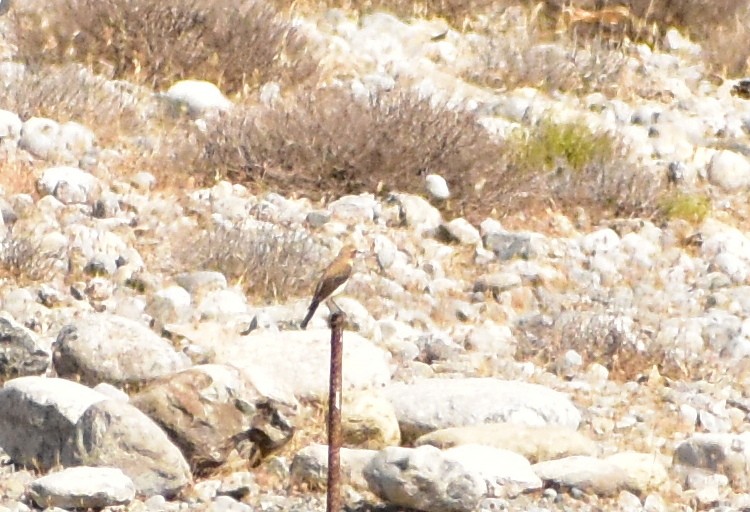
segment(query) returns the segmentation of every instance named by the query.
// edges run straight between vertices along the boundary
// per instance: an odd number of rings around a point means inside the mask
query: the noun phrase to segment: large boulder
[[[394,383],[385,388],[385,393],[394,405],[404,441],[411,442],[423,434],[444,428],[502,422],[507,422],[533,426],[554,425],[577,429],[581,418],[580,413],[568,396],[541,385],[490,378],[435,378],[418,380],[412,383]]]
[[[265,382],[278,389],[273,393],[290,392],[299,399],[324,400],[328,393],[330,358],[330,331],[323,329],[310,329],[306,331],[262,332],[241,336],[221,324],[203,321],[197,328],[191,325],[167,325],[167,331],[183,337],[208,353],[213,354],[211,362],[232,365],[242,370],[245,374],[264,393],[268,392]],[[343,335],[343,384],[345,390],[380,388],[390,382],[390,354],[357,333],[345,331]]]
[[[102,382],[106,382],[117,385],[141,384],[185,368],[190,364],[187,357],[175,351],[168,341],[157,335],[143,324],[127,318],[104,313],[82,315],[76,318],[74,322],[61,329],[53,346],[53,363],[59,377],[74,379],[92,386]]]
[[[416,448],[388,447],[375,454],[364,470],[364,475],[371,490],[388,504],[428,512],[453,512],[474,511],[487,490],[484,478],[479,473],[466,469],[463,465],[432,446],[424,446]]]
[[[225,462],[231,450],[236,449],[244,458],[256,461],[290,441],[294,432],[292,421],[296,412],[297,402],[283,402],[260,393],[243,375],[237,368],[223,365],[200,365],[160,379],[132,398],[131,403],[153,419],[166,430],[188,459],[194,472],[202,473]]]
[[[0,448],[7,452],[15,463],[45,471],[57,466],[68,467],[81,465],[119,468],[134,481],[137,492],[148,495],[155,494],[174,495],[191,480],[189,468],[183,456],[156,424],[136,408],[126,403],[113,400],[102,394],[78,383],[62,379],[29,376],[7,381],[0,393]]]

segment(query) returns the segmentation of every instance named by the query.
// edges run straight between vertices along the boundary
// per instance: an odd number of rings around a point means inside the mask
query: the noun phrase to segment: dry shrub
[[[233,225],[216,225],[204,231],[201,236],[190,244],[189,251],[181,256],[187,270],[198,268],[219,271],[228,278],[241,282],[248,295],[270,303],[309,293],[320,261],[327,261],[329,255],[324,254],[324,249],[305,231],[289,228],[281,225],[262,222],[251,222],[247,226]]]
[[[474,40],[473,47],[477,65],[466,68],[465,78],[481,85],[503,90],[509,90],[524,86],[530,86],[552,91],[561,91],[582,94],[598,90],[612,96],[623,93],[627,58],[621,47],[622,34],[614,39],[604,30],[595,30],[586,37],[579,37],[578,31],[556,33],[555,24],[537,13],[515,6],[488,18],[474,29],[484,38]]]
[[[734,75],[742,75],[750,70],[747,48],[750,47],[750,26],[747,21],[750,14],[750,5],[747,1],[729,0],[630,0],[632,10],[634,14],[650,23],[656,23],[662,31],[671,26],[679,28],[704,46],[707,62],[715,69]]]
[[[661,177],[646,174],[627,159],[628,148],[610,134],[594,131],[581,121],[563,123],[542,118],[536,125],[509,138],[506,147],[508,163],[504,172],[490,175],[485,186],[483,200],[494,205],[500,213],[531,212],[549,208],[571,213],[581,206],[596,220],[607,217],[650,217],[659,211],[659,199],[662,188]]]
[[[39,244],[24,236],[14,236],[10,231],[0,242],[0,276],[11,278],[17,283],[38,283],[49,279],[60,271],[60,266],[66,255],[56,253],[52,254],[41,250]]]
[[[600,363],[609,370],[612,378],[625,381],[636,379],[655,365],[662,366],[667,358],[662,348],[651,348],[650,331],[641,327],[632,317],[624,312],[605,307],[590,306],[561,312],[553,318],[541,315],[525,319],[515,326],[515,334],[518,340],[517,358],[523,360],[532,360],[551,371],[560,371],[564,369],[560,365],[567,351],[573,350],[582,356],[584,368],[593,363]]]
[[[122,134],[135,132],[143,123],[140,111],[146,107],[145,99],[136,87],[126,83],[108,81],[75,64],[69,64],[58,67],[30,67],[16,78],[8,82],[0,99],[0,108],[15,112],[23,119],[34,117],[47,117],[60,122],[74,121],[82,123],[106,140],[117,138]]]
[[[603,11],[618,9],[628,12],[629,19],[626,34],[632,40],[652,44],[671,27],[678,28],[703,46],[706,60],[713,69],[732,75],[740,76],[750,71],[750,64],[746,50],[750,45],[750,27],[747,21],[750,14],[750,5],[747,1],[729,0],[574,0],[570,2],[559,0],[545,0],[546,13],[552,13],[552,17],[562,20],[565,7],[568,3],[574,8],[581,8],[595,16]]]
[[[273,108],[265,107],[235,112],[200,136],[203,142],[198,144],[202,150],[193,167],[228,177],[234,181],[270,187],[283,194],[297,192],[314,196],[338,196],[350,193],[396,190],[423,193],[423,175],[436,172],[445,176],[457,198],[467,199],[481,176],[496,166],[501,156],[501,147],[493,141],[472,112],[436,105],[405,90],[383,92],[364,99],[355,97],[348,91],[336,89],[303,92]]]
[[[188,78],[209,80],[231,94],[269,80],[301,81],[314,72],[316,65],[304,52],[305,39],[296,30],[265,2],[253,0],[238,2],[231,0],[167,0],[160,2],[145,0],[62,0],[47,12],[24,13],[13,18],[19,57],[25,62],[35,64],[56,64],[74,61],[92,66],[96,72],[113,78],[133,80],[158,88],[166,87],[178,80]]]
[[[360,16],[370,14],[374,12],[388,12],[405,19],[416,17],[427,18],[440,17],[457,27],[461,27],[464,22],[477,16],[504,6],[517,3],[513,0],[428,0],[415,2],[404,0],[304,0],[292,3],[282,0],[272,0],[278,9],[287,9],[292,6],[305,12],[320,12],[326,9],[335,8],[340,8],[355,12]]]

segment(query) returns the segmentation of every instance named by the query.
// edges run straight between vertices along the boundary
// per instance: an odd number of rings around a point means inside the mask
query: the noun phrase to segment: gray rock
[[[445,200],[450,197],[450,193],[448,185],[446,181],[442,176],[435,174],[430,174],[425,177],[425,184],[426,190],[430,197],[437,200]]]
[[[227,289],[227,282],[226,278],[222,273],[213,271],[195,271],[197,272],[183,273],[175,276],[175,282],[189,292],[193,300],[199,300],[209,293],[216,291]]]
[[[52,160],[57,157],[60,149],[60,125],[56,121],[44,118],[32,117],[23,123],[19,143],[19,147],[27,151],[36,157],[45,160]]]
[[[293,484],[305,484],[314,489],[320,489],[325,488],[327,482],[328,462],[328,446],[321,444],[312,444],[301,449],[295,455],[290,468],[290,479]],[[362,449],[340,448],[340,462],[342,478],[344,483],[359,489],[367,489],[368,485],[364,475],[364,469],[376,454],[377,450]]]
[[[399,209],[399,217],[402,223],[407,226],[418,232],[432,231],[438,228],[442,222],[442,216],[439,210],[431,205],[428,201],[418,196],[407,194],[393,194],[389,197],[389,201],[397,205]]]
[[[291,440],[294,429],[293,420],[296,413],[297,403],[281,403],[260,393],[235,367],[218,365],[200,365],[160,379],[133,397],[131,403],[153,419],[167,431],[189,461],[194,472],[201,473],[223,464],[227,459],[231,450],[236,449],[242,457],[256,463],[269,453],[280,448]]]
[[[386,504],[433,512],[453,512],[474,511],[487,489],[484,479],[477,472],[469,470],[434,447],[422,446],[417,448],[388,447],[375,454],[364,470],[364,475],[372,492],[379,496]]]
[[[178,450],[156,424],[137,409],[129,404],[113,400],[89,388],[68,380],[37,377],[22,377],[6,382],[0,394],[0,445],[17,464],[48,470],[59,465],[66,467],[83,465],[87,466],[119,468],[132,479],[138,493],[174,495],[191,479],[187,463]]]
[[[712,157],[708,165],[707,174],[709,182],[718,186],[728,192],[737,192],[745,189],[750,186],[750,160],[741,154],[726,150],[722,150],[715,153]]]
[[[49,352],[42,346],[34,333],[14,321],[0,317],[0,380],[29,375],[40,375],[45,372],[51,361]]]
[[[163,96],[175,102],[185,104],[191,116],[200,116],[211,111],[224,111],[229,110],[232,106],[232,102],[226,98],[217,86],[210,82],[198,80],[181,80],[172,85]]]
[[[531,426],[556,425],[576,429],[580,421],[580,412],[566,395],[540,385],[488,378],[470,378],[448,379],[437,378],[419,380],[413,383],[393,383],[384,390],[394,405],[404,441],[409,442],[426,433],[443,428],[501,422],[508,422]]]
[[[114,315],[104,313],[81,315],[61,330],[53,346],[53,363],[58,376],[79,379],[83,383],[95,385],[101,382],[108,382],[115,385],[140,384],[185,368],[188,364],[187,358],[175,351],[169,342],[138,322]]]
[[[527,259],[531,259],[539,257],[543,255],[547,252],[547,246],[545,236],[535,233],[492,232],[484,235],[483,240],[484,247],[488,250],[493,251],[499,260],[504,261],[516,258]]]
[[[456,242],[463,245],[478,245],[481,241],[481,237],[479,231],[464,218],[455,218],[447,223],[441,224],[438,233],[438,237],[449,242]]]
[[[478,444],[464,444],[445,450],[444,455],[460,463],[467,469],[480,475],[485,481],[488,497],[514,497],[524,492],[541,488],[542,482],[532,469],[531,465],[525,457],[514,452]]]
[[[76,167],[64,166],[59,166],[46,169],[37,183],[37,188],[41,194],[50,194],[65,204],[84,203],[88,202],[93,199],[93,195],[99,185],[98,179],[92,175]]]
[[[345,394],[342,410],[341,426],[344,444],[351,447],[371,449],[379,449],[388,446],[400,444],[400,432],[398,422],[392,405],[382,393],[374,391],[360,391]]]
[[[734,485],[747,486],[749,482],[746,469],[750,461],[750,433],[745,432],[740,434],[718,433],[698,433],[678,445],[675,450],[673,458],[673,464],[683,466],[688,469],[696,468],[726,475]]]
[[[49,474],[34,481],[29,487],[29,495],[39,507],[59,507],[67,509],[75,509],[101,508],[120,505],[127,505],[135,498],[135,488],[131,479],[124,474],[121,470],[114,468],[78,466],[69,468],[55,473]]]
[[[145,312],[155,320],[157,326],[160,327],[172,323],[180,323],[188,321],[191,313],[191,297],[187,290],[180,286],[172,286],[156,291],[152,296],[146,306]]]
[[[77,465],[117,467],[132,479],[138,493],[144,495],[161,494],[167,497],[173,497],[185,486],[191,482],[191,476],[188,464],[179,450],[153,421],[132,405],[115,400],[105,400],[94,404],[85,411],[75,426],[74,439],[69,448],[71,460]]]
[[[340,221],[349,224],[354,224],[364,222],[373,222],[378,215],[380,207],[379,201],[371,194],[363,194],[359,195],[347,195],[329,203],[328,208],[332,219]]]
[[[465,444],[478,444],[518,453],[533,462],[556,459],[577,455],[595,455],[597,448],[594,442],[577,431],[565,427],[551,426],[530,426],[508,423],[489,423],[481,425],[455,427],[433,431],[420,437],[414,442],[417,446],[428,444],[444,449]]]
[[[0,394],[0,445],[16,463],[47,470],[62,462],[68,465],[72,462],[67,455],[76,425],[85,411],[94,404],[106,400],[106,396],[79,384],[64,379],[50,379],[39,377],[22,377],[6,382]]]
[[[540,462],[531,467],[542,480],[567,488],[571,488],[601,496],[612,496],[627,488],[627,475],[623,469],[616,464],[597,458],[585,456],[574,456],[566,458]]]

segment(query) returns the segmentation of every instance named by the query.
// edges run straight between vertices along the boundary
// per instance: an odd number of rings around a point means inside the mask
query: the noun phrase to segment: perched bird
[[[342,292],[352,272],[354,258],[355,258],[359,251],[352,244],[347,244],[341,250],[338,255],[328,267],[324,271],[318,282],[306,316],[300,325],[301,329],[305,329],[321,302],[334,297]]]

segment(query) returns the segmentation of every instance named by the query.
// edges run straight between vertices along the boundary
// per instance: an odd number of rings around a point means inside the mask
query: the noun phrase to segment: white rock
[[[426,200],[418,196],[407,194],[394,194],[388,199],[399,206],[401,220],[407,226],[418,232],[430,231],[439,227],[442,221],[442,216],[439,210],[434,207]]]
[[[16,143],[20,137],[23,124],[19,117],[16,113],[0,109],[0,142],[4,142],[6,141]]]
[[[668,477],[667,470],[660,454],[656,453],[651,454],[628,451],[613,454],[605,459],[605,460],[621,468],[626,473],[626,486],[628,490],[637,494],[642,495],[652,490],[658,490],[667,481]]]
[[[68,468],[58,472],[49,474],[34,481],[29,487],[29,494],[36,504],[41,507],[58,507],[67,509],[80,508],[84,509],[93,508],[99,509],[106,507],[129,504],[135,497],[135,488],[132,480],[119,469],[113,468],[80,466]]]
[[[470,471],[478,473],[485,481],[489,496],[496,497],[513,497],[524,492],[541,488],[542,482],[532,469],[531,465],[525,457],[514,452],[478,444],[464,444],[449,449],[444,452],[445,456],[457,461]]]
[[[92,130],[78,123],[70,121],[61,125],[60,130],[59,139],[61,146],[67,150],[71,155],[77,158],[81,157],[94,148],[96,141],[96,137]]]
[[[464,245],[478,245],[481,241],[480,231],[465,219],[460,217],[452,220],[442,225],[440,230],[444,238],[446,238],[450,241],[454,241]]]
[[[385,388],[385,392],[394,405],[404,441],[409,442],[428,432],[443,428],[491,423],[504,421],[526,425],[559,425],[576,429],[580,421],[580,412],[566,395],[540,385],[489,378],[464,378],[456,379],[437,378],[418,380],[412,383],[395,383]]]
[[[48,161],[57,157],[60,148],[60,125],[56,121],[44,118],[32,117],[23,123],[19,143],[19,147],[27,151],[37,157]]]
[[[186,104],[191,115],[198,116],[212,110],[217,110],[222,111],[229,110],[232,106],[232,102],[226,98],[217,86],[210,82],[198,80],[181,80],[171,86],[165,95],[169,99]]]
[[[531,467],[541,479],[569,488],[576,488],[582,491],[596,494],[600,496],[612,496],[623,490],[627,490],[627,475],[623,469],[613,463],[593,457],[585,456],[574,456],[561,459],[546,461],[535,464]]]
[[[364,475],[371,490],[388,504],[433,512],[473,512],[481,498],[487,490],[484,478],[475,471],[470,470],[432,446],[422,446],[417,448],[388,447],[377,453],[364,469]]]
[[[62,202],[66,204],[77,203],[84,203],[92,199],[92,195],[99,184],[99,180],[92,175],[76,167],[64,166],[59,166],[46,169],[37,183],[37,187],[40,193],[53,195]]]
[[[60,331],[53,346],[53,360],[58,376],[79,378],[82,382],[95,385],[102,381],[114,384],[129,384],[142,383],[185,368],[188,362],[184,356],[176,352],[171,344],[140,323],[121,317],[105,313],[91,314],[78,316]]]
[[[735,192],[743,190],[750,187],[750,160],[746,157],[738,153],[727,150],[722,150],[715,153],[711,159],[707,170],[708,180],[713,184],[718,186],[728,192]]]
[[[450,196],[449,188],[446,181],[442,176],[435,174],[428,174],[425,179],[426,191],[433,199],[442,200],[448,199]]]
[[[170,331],[182,336],[190,341],[215,353],[215,362],[233,365],[241,369],[264,394],[273,396],[273,392],[264,388],[258,380],[262,380],[278,387],[277,393],[291,392],[296,398],[321,400],[328,395],[330,356],[330,331],[326,329],[309,329],[305,331],[286,331],[278,333],[260,332],[242,336],[228,330],[225,325],[203,322],[197,328],[190,325],[169,325]],[[390,382],[390,353],[354,332],[344,330],[343,369],[344,390],[379,388]]]

